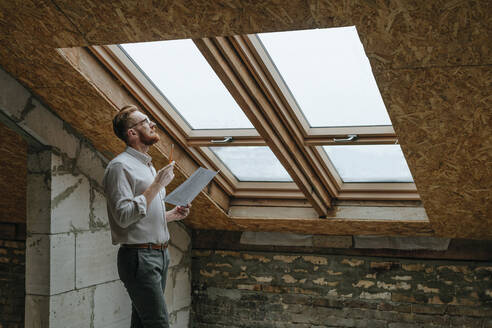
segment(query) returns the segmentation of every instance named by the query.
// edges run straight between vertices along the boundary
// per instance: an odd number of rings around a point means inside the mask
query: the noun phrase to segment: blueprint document
[[[218,172],[207,169],[200,167],[184,182],[170,193],[165,199],[165,202],[172,204],[181,206],[185,206],[190,203],[198,194],[213,178]]]

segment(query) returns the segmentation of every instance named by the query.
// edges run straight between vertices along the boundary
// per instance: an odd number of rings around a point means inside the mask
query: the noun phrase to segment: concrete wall
[[[396,328],[425,327],[469,327],[473,328],[492,327],[492,262],[415,260],[399,258],[384,258],[353,256],[292,253],[211,250],[193,250],[193,319],[194,327],[208,328],[217,327],[367,327]]]
[[[67,321],[70,327],[128,327],[131,313],[130,299],[118,278],[116,266],[117,247],[111,245],[105,202],[101,184],[107,160],[69,126],[54,114],[4,71],[0,70],[0,109],[21,129],[28,132],[33,138],[48,147],[44,149],[29,148],[27,173],[27,209],[26,276],[25,327],[67,327]],[[190,255],[190,233],[182,226],[176,223],[171,225],[172,239],[170,249],[172,261],[166,293],[173,327],[188,327],[191,300]]]

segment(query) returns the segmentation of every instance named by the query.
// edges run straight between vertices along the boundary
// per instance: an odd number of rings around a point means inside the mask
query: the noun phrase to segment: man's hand
[[[147,208],[149,207],[152,201],[161,190],[165,187],[172,181],[174,177],[174,173],[173,171],[175,162],[174,161],[164,167],[160,170],[157,173],[152,184],[142,193],[146,199],[147,204]]]
[[[177,206],[171,210],[166,213],[166,216],[167,222],[171,222],[177,220],[181,220],[187,217],[190,211],[191,205],[192,204],[188,204],[185,206]]]
[[[161,188],[165,187],[172,181],[174,177],[174,173],[173,171],[175,163],[173,160],[172,162],[164,167],[158,171],[154,180],[154,183],[158,184]]]

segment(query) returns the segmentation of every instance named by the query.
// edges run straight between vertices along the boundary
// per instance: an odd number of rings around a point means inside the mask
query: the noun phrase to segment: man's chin
[[[160,138],[158,134],[156,134],[152,136],[143,140],[143,143],[148,146],[154,145],[156,143],[160,140]]]

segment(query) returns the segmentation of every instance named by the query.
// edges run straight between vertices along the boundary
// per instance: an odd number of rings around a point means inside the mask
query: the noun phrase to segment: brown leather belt
[[[142,244],[123,244],[122,247],[133,248],[146,249],[163,250],[167,248],[168,246],[168,242],[161,244],[146,243]]]

